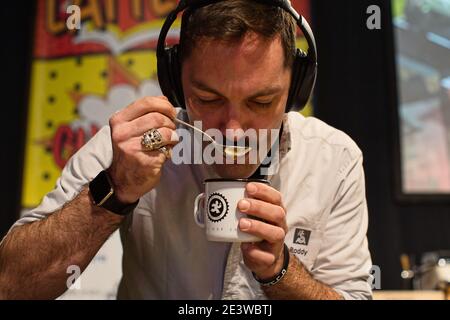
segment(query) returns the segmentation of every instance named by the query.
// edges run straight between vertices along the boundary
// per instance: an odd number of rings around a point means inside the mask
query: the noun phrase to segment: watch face
[[[90,192],[94,201],[96,205],[100,205],[113,193],[113,189],[110,183],[109,177],[108,177],[106,172],[102,171],[99,175],[90,182],[89,186]]]

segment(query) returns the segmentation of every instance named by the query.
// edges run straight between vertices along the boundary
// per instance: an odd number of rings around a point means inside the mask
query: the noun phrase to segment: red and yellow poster
[[[38,0],[36,13],[34,47],[31,73],[22,203],[23,209],[32,208],[39,204],[45,194],[53,189],[55,182],[68,159],[91,137],[103,126],[107,124],[111,114],[143,96],[160,94],[156,73],[156,59],[155,50],[160,28],[167,13],[176,6],[177,0],[80,0],[76,1],[58,0]],[[67,28],[66,21],[70,15],[67,11],[68,5],[78,5],[81,13],[81,29],[72,31]],[[309,1],[293,1],[295,8],[309,20]],[[177,41],[179,33],[179,23],[175,23],[169,35],[169,42]],[[299,45],[305,47],[304,41],[299,40]]]

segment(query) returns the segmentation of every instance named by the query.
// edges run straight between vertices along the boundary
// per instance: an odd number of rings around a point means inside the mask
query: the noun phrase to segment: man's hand
[[[283,264],[284,239],[287,232],[286,213],[282,203],[282,198],[280,192],[265,184],[252,182],[246,185],[246,189],[247,193],[251,198],[241,200],[238,205],[238,209],[244,213],[262,219],[263,221],[252,219],[242,218],[239,223],[240,230],[259,237],[264,241],[256,243],[242,243],[241,248],[245,264],[250,270],[254,272],[259,279],[266,280],[275,276],[281,271]]]
[[[113,159],[112,164],[108,171],[113,182],[118,199],[125,203],[133,203],[146,193],[152,189],[159,181],[163,165],[167,159],[163,153],[157,150],[149,152],[142,148],[141,141],[143,134],[150,129],[156,129],[161,133],[165,145],[169,148],[173,147],[178,141],[178,137],[175,131],[176,127],[173,120],[176,116],[176,110],[165,97],[146,97],[136,101],[110,118],[111,133],[113,152]]]

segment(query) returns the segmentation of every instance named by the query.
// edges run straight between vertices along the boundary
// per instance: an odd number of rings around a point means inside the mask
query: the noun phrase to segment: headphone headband
[[[297,26],[301,29],[308,44],[308,50],[306,55],[301,49],[296,49],[292,71],[292,77],[286,109],[287,112],[292,109],[299,110],[305,106],[313,90],[316,78],[317,70],[317,52],[315,39],[311,29],[306,19],[299,14],[292,6],[289,0],[252,0],[252,1],[279,8],[290,14],[296,22]],[[166,39],[171,27],[176,20],[179,13],[184,11],[188,14],[192,11],[213,4],[226,1],[227,0],[180,0],[179,4],[173,11],[169,13],[163,25],[158,39],[157,50],[158,76],[159,83],[163,93],[174,106],[184,108],[184,96],[181,81],[181,69],[178,45],[171,47],[166,47]],[[183,18],[182,28],[185,21]]]
[[[278,7],[289,13],[296,21],[297,25],[302,31],[308,44],[308,56],[313,62],[317,62],[317,52],[315,38],[310,26],[306,19],[305,19],[293,8],[288,0],[253,0],[253,1]],[[188,8],[192,8],[194,10],[212,4],[225,1],[223,0],[181,0],[176,8],[167,16],[160,33],[157,46],[157,58],[164,54],[165,42],[167,35],[171,27],[177,18],[177,15]]]

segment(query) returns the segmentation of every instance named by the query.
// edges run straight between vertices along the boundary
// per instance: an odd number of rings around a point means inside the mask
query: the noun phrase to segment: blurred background
[[[375,289],[380,289],[380,298],[385,292],[404,290],[396,295],[414,290],[426,290],[430,293],[448,290],[450,259],[450,0],[409,0],[359,1],[293,0],[295,8],[311,22],[318,46],[319,60],[318,80],[314,96],[304,115],[317,117],[350,135],[363,151],[369,216],[368,238],[376,277]],[[161,0],[101,0],[79,1],[37,0],[33,1],[3,1],[0,10],[0,85],[2,113],[0,164],[3,175],[0,197],[0,238],[4,235],[19,216],[39,204],[43,196],[52,189],[65,163],[78,149],[104,125],[111,114],[141,96],[160,94],[157,80],[155,50],[159,30],[166,14],[176,6],[177,1]],[[120,276],[121,245],[116,233],[105,245],[80,279],[62,298],[113,299]],[[71,3],[81,6],[82,22],[79,30],[69,31],[65,22],[71,14],[66,11]],[[170,34],[169,42],[177,42],[179,22]],[[305,48],[304,40],[299,32],[298,45]]]

